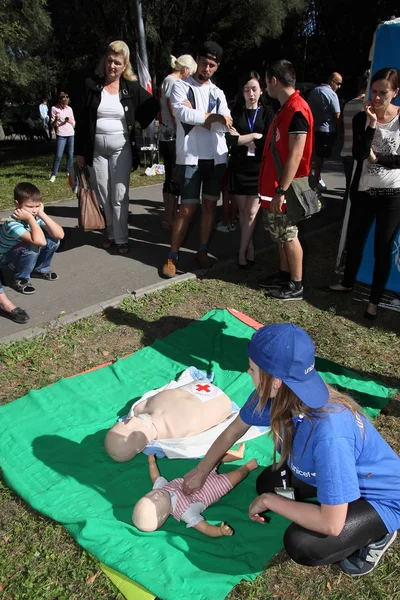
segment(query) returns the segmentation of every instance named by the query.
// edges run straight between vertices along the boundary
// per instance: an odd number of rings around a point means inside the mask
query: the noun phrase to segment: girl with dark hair
[[[376,219],[374,246],[375,263],[369,303],[364,318],[371,321],[377,318],[378,308],[390,271],[393,240],[400,223],[400,108],[392,103],[399,91],[399,77],[396,69],[385,68],[376,72],[371,80],[370,94],[371,100],[364,101],[364,112],[358,113],[353,119],[353,157],[358,163],[350,190],[351,206],[347,238],[347,251],[345,271],[342,282],[328,287],[329,291],[344,293],[352,290],[361,260],[364,243],[374,219]]]
[[[260,206],[258,196],[258,177],[266,135],[274,114],[271,108],[263,104],[261,100],[262,96],[261,79],[256,71],[251,71],[242,78],[235,105],[232,110],[233,128],[226,135],[227,142],[230,149],[229,171],[231,184],[239,212],[241,235],[238,257],[238,268],[245,269],[255,264],[253,239],[256,217]]]
[[[305,331],[293,324],[274,324],[263,327],[256,332],[249,345],[249,372],[255,388],[235,420],[217,439],[195,469],[185,475],[183,492],[189,494],[201,488],[207,476],[225,453],[252,425],[269,426],[274,445],[273,464],[262,471],[256,482],[258,496],[249,506],[249,518],[264,524],[267,509],[292,521],[284,536],[285,549],[291,558],[298,563],[309,566],[327,565],[338,562],[341,570],[350,575],[359,576],[370,573],[396,538],[400,523],[400,459],[363,414],[361,408],[349,397],[326,385],[315,369],[313,342]],[[315,497],[318,502],[304,502]]]

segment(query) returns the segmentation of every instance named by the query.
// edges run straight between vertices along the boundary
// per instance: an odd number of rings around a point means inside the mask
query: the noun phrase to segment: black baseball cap
[[[202,56],[214,61],[219,64],[221,61],[223,53],[221,46],[217,43],[213,41],[206,41],[198,47],[197,52],[197,56]]]

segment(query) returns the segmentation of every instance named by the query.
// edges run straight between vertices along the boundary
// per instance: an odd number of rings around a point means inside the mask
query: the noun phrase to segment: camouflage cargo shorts
[[[298,227],[289,220],[286,213],[274,213],[263,208],[263,218],[264,228],[269,231],[270,234],[273,241],[277,243],[290,242],[298,237]]]

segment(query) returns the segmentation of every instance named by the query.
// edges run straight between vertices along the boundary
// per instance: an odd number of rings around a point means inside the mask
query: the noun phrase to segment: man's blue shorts
[[[198,165],[176,165],[176,180],[179,182],[181,194],[181,204],[196,204],[200,203],[200,197],[207,200],[218,201],[222,190],[222,183],[226,168],[226,163],[215,165],[213,160],[198,159]]]

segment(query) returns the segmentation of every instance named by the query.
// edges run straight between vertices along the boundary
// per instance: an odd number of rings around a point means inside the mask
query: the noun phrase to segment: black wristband
[[[276,190],[276,194],[281,195],[285,195],[287,191],[288,190],[286,190],[279,186],[277,186],[275,192]]]

